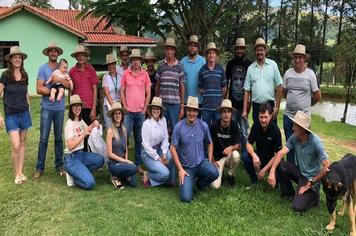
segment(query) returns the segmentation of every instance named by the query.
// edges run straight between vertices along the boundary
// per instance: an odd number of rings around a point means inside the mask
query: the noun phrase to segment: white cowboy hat
[[[255,42],[254,48],[259,47],[257,46],[262,46],[266,48],[264,49],[268,50],[269,47],[268,46],[265,42],[266,41],[262,38],[257,38],[257,40]]]
[[[233,106],[232,108],[232,104],[231,100],[227,99],[224,99],[221,104],[221,106],[217,107],[216,111],[217,110],[219,112],[221,112],[222,109],[225,108],[231,109],[232,112],[236,112],[237,111]]]
[[[128,113],[127,112],[127,110],[126,109],[122,107],[121,102],[114,102],[112,106],[111,105],[111,109],[107,112],[107,116],[110,117],[112,117],[114,112],[116,111],[120,111],[124,114]]]
[[[304,55],[306,59],[310,58],[310,54],[306,53],[306,49],[305,45],[301,44],[297,44],[295,47],[294,51],[291,53],[288,54],[293,58],[294,54]]]
[[[190,96],[188,96],[187,103],[184,107],[188,108],[192,108],[198,110],[202,110],[199,108],[198,97]]]
[[[165,44],[164,45],[166,48],[167,46],[176,48],[176,46],[175,39],[170,37],[169,36],[166,40]]]
[[[75,95],[70,96],[70,102],[66,107],[67,109],[71,107],[73,105],[78,104],[83,105],[83,104],[79,96],[80,95],[75,94]]]
[[[218,55],[219,49],[215,46],[217,45],[213,42],[209,42],[207,46],[206,53],[206,54],[211,50],[215,50]]]
[[[245,40],[245,38],[237,38],[235,43],[235,47],[246,47]]]
[[[129,50],[127,46],[124,45],[120,47],[120,53],[125,52],[129,52]]]
[[[59,47],[55,41],[50,41],[48,45],[45,49],[43,49],[42,53],[47,56],[48,56],[48,51],[51,49],[56,49],[58,51],[58,55],[62,55],[63,54],[63,50]]]
[[[159,107],[164,110],[166,109],[166,108],[162,106],[162,98],[158,97],[153,97],[151,104],[146,105],[149,107],[147,108],[150,108],[154,106]]]
[[[142,58],[141,52],[140,49],[132,49],[131,54],[129,57],[132,58]]]
[[[146,53],[145,56],[145,60],[155,60],[156,61],[157,60],[153,51],[152,52],[150,48]]]
[[[82,45],[78,45],[75,47],[75,51],[71,54],[71,57],[76,58],[76,55],[79,53],[83,53],[86,55],[84,56],[89,56],[89,54],[85,47]]]
[[[191,43],[199,44],[198,37],[197,35],[192,35],[189,37],[188,44]]]
[[[27,58],[27,54],[26,54],[21,51],[19,46],[14,46],[10,48],[10,53],[5,56],[5,60],[7,60],[8,61],[11,56],[14,55],[21,55],[23,61],[24,60]]]
[[[106,65],[113,63],[116,63],[117,61],[117,60],[113,54],[111,53],[109,54],[107,54],[106,57]]]
[[[311,118],[311,117],[303,112],[301,111],[297,111],[293,118],[289,116],[290,119],[297,124],[306,130],[310,132],[313,132],[310,130]]]

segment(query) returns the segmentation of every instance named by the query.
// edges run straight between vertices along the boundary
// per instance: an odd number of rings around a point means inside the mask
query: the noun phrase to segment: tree
[[[320,69],[319,78],[319,82],[322,83],[323,71],[323,55],[325,48],[326,31],[328,16],[328,8],[329,0],[325,0],[324,2],[325,6],[324,14],[323,25],[323,31],[322,44],[321,51],[320,56],[321,54],[320,61]]]
[[[82,9],[86,6],[92,1],[90,0],[68,0],[69,3],[68,8],[70,10],[78,10]]]
[[[50,0],[15,0],[14,4],[12,5],[21,4],[27,4],[35,7],[44,8],[53,8],[53,7],[50,2]]]

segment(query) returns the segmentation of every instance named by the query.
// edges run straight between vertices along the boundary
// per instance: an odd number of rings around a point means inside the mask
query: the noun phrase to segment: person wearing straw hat
[[[165,109],[162,105],[162,99],[159,97],[153,97],[152,102],[148,106],[149,117],[144,121],[142,129],[142,152],[141,154],[143,162],[149,173],[145,172],[143,178],[144,186],[157,186],[168,183],[171,187],[176,185],[176,170],[169,148],[167,124],[166,120],[163,116],[163,110]]]
[[[307,114],[311,114],[310,110],[313,105],[320,101],[321,97],[320,89],[319,88],[316,75],[311,69],[307,68],[306,61],[310,56],[306,51],[305,45],[297,44],[294,50],[290,55],[293,60],[293,64],[294,66],[286,71],[283,78],[283,89],[282,91],[283,95],[286,99],[286,106],[283,117],[283,126],[286,140],[286,142],[293,133],[293,121],[288,117],[293,117],[298,110],[300,110]],[[293,151],[290,151],[287,156],[287,160],[292,163],[295,163]]]
[[[137,185],[136,177],[137,167],[133,162],[128,159],[127,137],[126,129],[123,125],[124,116],[128,111],[122,107],[120,102],[114,102],[109,111],[107,112],[107,116],[112,120],[111,125],[107,130],[106,143],[106,147],[109,160],[108,163],[108,168],[111,175],[111,180],[115,187],[116,188],[123,188],[124,184],[126,183],[133,187]]]
[[[219,171],[213,163],[213,145],[209,129],[206,123],[201,119],[197,118],[200,110],[197,97],[188,96],[187,103],[185,106],[186,110],[186,118],[178,122],[173,131],[171,144],[170,148],[172,157],[174,161],[178,171],[180,191],[180,198],[182,202],[190,203],[193,198],[193,188],[196,179],[196,185],[200,191],[203,191],[211,185],[211,183],[219,177]],[[206,159],[205,150],[206,148],[208,157]]]
[[[145,56],[145,61],[147,68],[147,72],[149,75],[151,83],[151,99],[150,103],[152,100],[154,95],[155,95],[156,77],[156,73],[155,64],[157,60],[154,53],[151,49],[148,49]]]
[[[221,104],[216,110],[221,113],[221,119],[218,120],[217,123],[212,126],[211,131],[211,135],[214,146],[213,150],[214,156],[214,162],[217,167],[219,171],[219,177],[213,182],[212,182],[211,186],[216,189],[220,188],[223,175],[224,167],[228,168],[228,183],[231,187],[235,187],[235,181],[236,169],[240,161],[240,157],[239,153],[240,147],[240,133],[238,125],[232,120],[233,113],[237,110],[232,106],[232,102],[228,99],[224,99]]]
[[[218,49],[213,41],[207,44],[206,55],[207,63],[199,70],[198,84],[199,92],[203,97],[202,106],[202,118],[207,124],[210,129],[212,124],[217,122],[220,117],[220,113],[216,109],[221,103],[226,94],[227,82],[224,69],[222,65],[218,63]]]
[[[141,133],[143,123],[145,119],[145,115],[148,103],[150,99],[151,85],[150,79],[148,74],[141,66],[141,51],[138,49],[133,49],[130,56],[131,66],[125,71],[121,81],[121,87],[120,91],[121,95],[121,101],[124,107],[128,112],[124,119],[124,124],[127,130],[127,137],[129,138],[132,130],[134,135],[135,145],[135,163],[138,167],[138,170],[142,175],[143,171],[140,165],[142,164],[141,153],[142,146],[141,145],[142,140]]]
[[[244,85],[245,94],[244,95],[244,103],[242,116],[247,119],[249,107],[248,102],[251,101],[253,110],[253,122],[258,124],[259,120],[258,117],[260,104],[268,102],[273,108],[273,121],[277,123],[277,118],[279,110],[282,93],[282,84],[283,82],[276,62],[266,57],[268,50],[268,46],[262,38],[258,38],[255,43],[254,47],[257,60],[251,64],[248,68]]]
[[[187,100],[188,96],[195,96],[199,97],[199,104],[203,103],[202,102],[202,98],[199,92],[198,85],[198,79],[199,71],[206,62],[205,58],[201,56],[198,54],[199,50],[199,46],[198,37],[197,35],[192,35],[189,37],[188,44],[188,53],[181,61],[184,73],[185,83],[185,103]]]
[[[163,106],[167,109],[164,111],[164,115],[167,121],[170,125],[170,130],[173,130],[179,119],[182,119],[184,115],[184,96],[185,92],[184,79],[184,73],[181,62],[176,59],[176,46],[175,39],[168,37],[164,45],[165,55],[165,60],[160,61],[157,69],[156,76],[157,84],[156,82],[155,96],[162,97]]]
[[[120,100],[120,96],[121,78],[118,73],[116,69],[116,66],[117,60],[114,55],[114,54],[111,53],[106,55],[106,63],[108,70],[108,72],[104,75],[102,80],[103,82],[103,89],[105,97],[104,98],[103,114],[107,114],[114,102],[119,102]],[[112,126],[111,125],[111,118],[105,115],[104,116],[104,120],[105,128],[107,129]]]
[[[11,155],[13,162],[15,177],[14,184],[21,184],[27,181],[27,177],[23,173],[24,169],[25,155],[25,146],[27,131],[32,125],[29,103],[28,88],[28,83],[29,79],[24,67],[24,61],[28,56],[17,46],[10,47],[10,53],[4,57],[8,65],[8,69],[1,74],[0,81],[0,97],[3,96],[3,100],[5,121],[5,126],[11,142]],[[2,128],[4,124],[4,119],[0,112],[0,128]]]
[[[75,94],[79,95],[83,102],[82,116],[84,121],[88,125],[92,122],[97,119],[96,113],[97,99],[97,85],[99,81],[97,77],[96,72],[93,66],[87,62],[89,55],[89,53],[86,48],[82,45],[78,45],[75,49],[75,51],[70,55],[77,60],[76,65],[71,68],[69,74],[72,79],[74,87],[71,94]],[[84,145],[84,149],[88,151],[87,140],[85,138]]]
[[[120,61],[119,65],[116,66],[116,68],[119,78],[121,78],[126,70],[129,68],[130,64],[130,57],[129,59],[130,52],[127,46],[124,45],[120,47],[119,53]]]
[[[289,117],[293,122],[293,135],[288,140],[286,144],[277,154],[274,160],[269,174],[268,181],[272,188],[276,186],[275,172],[278,165],[280,166],[281,172],[286,178],[280,181],[281,191],[289,194],[289,196],[293,198],[292,205],[293,210],[300,213],[306,211],[319,203],[320,197],[320,181],[327,173],[330,163],[320,138],[310,130],[311,120],[311,116],[301,111],[297,111],[294,117]],[[295,164],[281,160],[290,151],[294,151],[296,160],[296,164]],[[298,184],[296,192],[291,182],[292,181]]]
[[[91,172],[92,172],[102,167],[104,163],[104,157],[99,154],[85,151],[84,148],[84,139],[89,136],[92,130],[100,125],[96,119],[88,126],[81,117],[83,103],[78,95],[71,95],[69,105],[67,105],[69,119],[66,121],[64,131],[65,148],[64,153],[64,168],[68,175],[73,178],[74,185],[86,190],[90,190],[94,188],[95,184],[95,180]]]
[[[243,88],[245,80],[248,67],[253,63],[246,57],[245,51],[246,49],[245,38],[237,38],[234,47],[235,57],[228,62],[226,68],[226,76],[227,82],[229,89],[228,96],[232,103],[232,106],[237,110],[234,114],[232,118],[240,127],[241,139],[241,149],[244,150],[247,140],[249,124],[248,125],[248,120],[242,117],[243,106],[244,92]]]
[[[63,51],[55,41],[50,41],[47,47],[41,52],[48,57],[48,62],[41,65],[38,71],[37,78],[36,89],[38,94],[41,95],[40,126],[40,138],[38,146],[36,170],[33,176],[36,179],[44,175],[46,157],[49,137],[53,122],[54,148],[55,157],[54,160],[55,168],[60,176],[65,176],[65,172],[63,168],[63,144],[62,137],[65,108],[65,97],[60,100],[50,101],[50,84],[46,83],[52,75],[59,67],[58,56],[62,55]],[[54,83],[61,83],[65,88],[70,89],[70,82],[67,80],[60,79],[53,75],[52,79]]]

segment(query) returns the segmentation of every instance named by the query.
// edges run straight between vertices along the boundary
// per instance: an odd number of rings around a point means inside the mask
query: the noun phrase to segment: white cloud
[[[69,6],[68,0],[51,0],[51,4],[54,8],[59,9],[68,9],[68,4]],[[0,0],[0,6],[11,6],[14,2],[14,0]]]

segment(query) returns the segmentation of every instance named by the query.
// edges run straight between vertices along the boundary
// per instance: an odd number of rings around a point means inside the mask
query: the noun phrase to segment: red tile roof
[[[84,39],[83,43],[88,44],[156,44],[156,40],[148,38],[127,35],[119,34],[115,33],[112,27],[107,28],[109,29],[103,29],[106,23],[105,21],[101,22],[95,29],[96,24],[100,21],[98,20],[100,19],[89,16],[84,19],[78,19],[76,18],[80,11],[76,10],[48,9],[38,8],[28,5],[24,4],[20,4],[13,7],[0,7],[0,20],[21,10],[24,9],[76,35]]]

